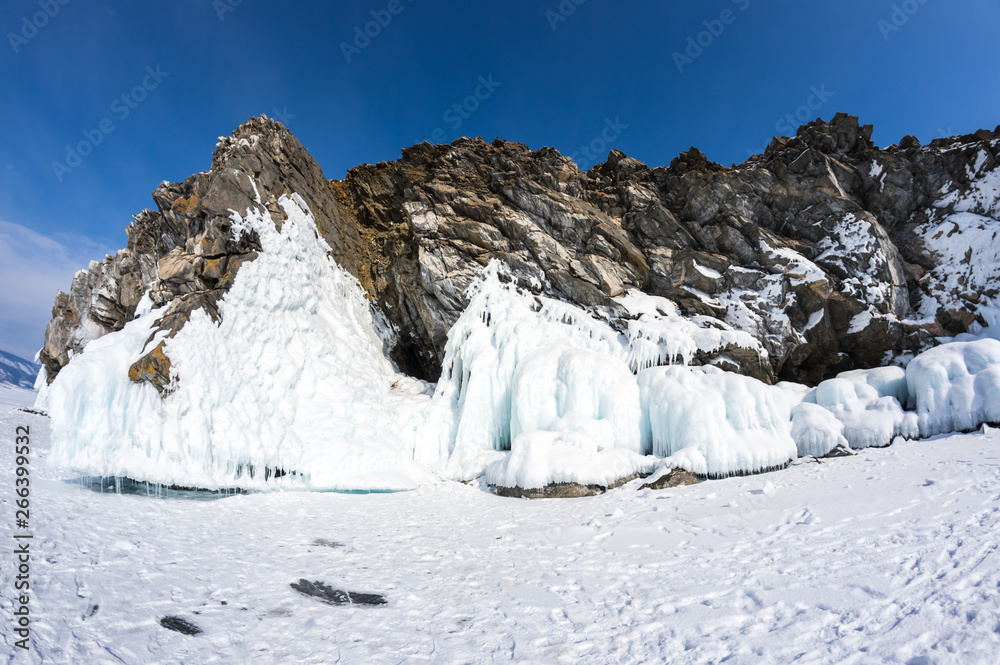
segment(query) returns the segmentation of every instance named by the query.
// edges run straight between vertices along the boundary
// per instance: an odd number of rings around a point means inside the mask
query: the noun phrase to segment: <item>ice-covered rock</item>
[[[850,446],[844,435],[844,424],[829,410],[814,403],[802,402],[794,407],[791,412],[792,423],[791,436],[796,444],[799,456],[809,456],[824,457],[839,446]]]
[[[804,403],[815,404],[829,411],[843,425],[836,434],[843,435],[853,449],[888,446],[896,436],[916,437],[918,433],[915,415],[904,412],[903,405],[907,403],[908,393],[904,369],[895,365],[867,370],[856,370],[842,373],[821,383],[803,398]],[[825,437],[820,435],[821,424],[817,419],[821,417],[812,409],[802,409],[799,414],[810,422],[798,431],[802,436],[831,444],[830,451],[840,443],[829,428]],[[814,414],[805,417],[806,411]]]
[[[419,383],[396,373],[384,355],[366,299],[356,280],[329,258],[330,246],[319,236],[305,202],[295,195],[278,200],[286,218],[279,232],[270,219],[252,209],[244,218],[233,212],[233,229],[259,237],[260,257],[242,268],[220,304],[221,321],[198,309],[184,327],[164,344],[171,361],[169,384],[163,396],[149,383],[129,380],[129,365],[168,335],[157,329],[159,311],[153,310],[114,333],[98,338],[68,363],[45,392],[52,419],[53,445],[49,462],[79,475],[119,475],[155,483],[212,488],[231,487],[339,489],[411,489],[431,476],[416,461],[418,444],[435,446],[434,433],[416,434],[412,404],[430,402]]]
[[[654,367],[638,374],[643,416],[644,451],[659,457],[672,457],[689,448],[697,450],[704,463],[704,468],[689,468],[694,465],[677,464],[690,471],[712,477],[757,472],[784,466],[798,455],[796,445],[791,436],[790,406],[784,391],[751,378],[712,367],[673,367]]]
[[[988,338],[976,341],[948,343],[924,352],[912,360],[906,368],[906,379],[910,398],[908,404],[917,414],[920,434],[925,437],[952,431],[972,431],[984,423],[1000,423],[1000,341]]]
[[[492,451],[510,450],[512,440],[522,432],[548,429],[551,422],[569,415],[606,420],[614,425],[610,441],[633,451],[647,450],[640,441],[638,390],[633,372],[660,362],[688,362],[728,346],[742,343],[752,347],[755,340],[724,325],[716,327],[679,316],[670,300],[634,293],[627,294],[621,301],[634,316],[623,334],[599,314],[540,294],[514,283],[508,267],[492,261],[470,288],[470,303],[449,333],[442,376],[435,397],[451,405],[449,475],[462,478],[475,476],[482,472],[482,464],[493,460]]]
[[[514,441],[509,455],[485,468],[485,479],[489,484],[498,488],[498,493],[510,496],[544,496],[545,488],[552,486],[565,490],[567,485],[572,486],[575,494],[593,493],[614,487],[641,474],[649,474],[655,467],[658,460],[640,455],[630,450],[608,446],[605,442],[611,427],[600,427],[598,422],[592,422],[593,428],[579,426],[584,423],[578,421],[573,428],[562,431],[536,431],[520,434]]]
[[[384,489],[413,487],[432,469],[444,477],[470,479],[484,471],[557,484],[562,463],[576,474],[649,453],[698,475],[722,476],[780,467],[798,454],[823,454],[836,447],[886,445],[893,439],[972,427],[997,418],[995,348],[966,336],[1000,320],[996,299],[997,161],[1000,133],[985,131],[921,145],[913,137],[881,151],[855,117],[840,114],[810,123],[741,165],[725,168],[692,147],[666,167],[652,169],[616,151],[586,174],[553,149],[463,138],[446,147],[424,144],[404,150],[400,160],[352,168],[343,181],[330,181],[285,127],[265,118],[252,119],[219,143],[210,170],[155,190],[156,211],[143,211],[129,228],[129,247],[77,274],[69,294],[59,294],[41,355],[54,424],[53,460],[81,472],[208,487],[230,485]],[[919,355],[908,367],[853,371],[906,360],[949,332],[970,346]]]
[[[697,484],[698,480],[697,476],[690,472],[680,468],[663,468],[660,472],[654,473],[639,489],[648,489],[659,490],[682,486]]]

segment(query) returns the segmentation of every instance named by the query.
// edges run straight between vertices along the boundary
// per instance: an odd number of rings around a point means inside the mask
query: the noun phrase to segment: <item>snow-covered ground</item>
[[[1000,433],[994,430],[862,450],[850,458],[798,462],[784,471],[659,491],[639,490],[637,481],[598,497],[532,501],[497,497],[480,486],[438,481],[404,493],[359,495],[311,492],[280,492],[197,499],[119,495],[47,478],[41,463],[48,447],[48,419],[15,409],[32,402],[30,392],[0,392],[0,540],[0,632],[10,662],[86,664],[339,663],[650,663],[996,663],[1000,639]],[[14,648],[12,554],[14,467],[12,442],[16,425],[31,426],[32,642],[30,653]],[[385,594],[382,606],[331,606],[290,588],[301,579],[323,582],[337,589]],[[163,617],[178,616],[204,631],[192,637],[160,626]]]

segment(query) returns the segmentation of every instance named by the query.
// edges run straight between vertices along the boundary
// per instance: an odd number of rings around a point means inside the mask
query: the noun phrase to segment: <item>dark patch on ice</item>
[[[726,479],[732,477],[742,477],[765,474],[783,470],[793,463],[796,460],[790,459],[787,462],[773,466],[759,469],[751,471],[747,470],[739,470],[727,473],[713,474],[708,474],[705,478],[712,480]]]
[[[297,471],[287,471],[281,468],[265,466],[261,469],[250,463],[237,465],[235,473],[237,478],[248,476],[252,479],[262,475],[265,482],[274,479],[281,478],[287,475],[295,476],[299,475]]]
[[[19,408],[18,411],[34,415],[42,416],[47,418],[47,413],[44,411],[37,410],[29,408]]]
[[[152,498],[197,500],[213,500],[226,498],[238,494],[245,494],[249,492],[238,488],[229,488],[218,490],[210,490],[174,485],[161,485],[134,480],[126,477],[83,477],[65,481],[70,484],[79,485],[98,493],[137,496],[146,496]]]
[[[174,616],[167,616],[160,619],[160,623],[164,628],[187,635],[196,635],[203,632],[201,628],[189,622],[182,618]]]
[[[372,606],[383,605],[388,602],[382,594],[350,592],[333,588],[320,581],[311,582],[301,578],[299,582],[290,584],[291,588],[304,595],[316,598],[331,605],[361,605]]]
[[[98,610],[99,609],[99,605],[95,604],[90,607],[86,614],[84,618],[89,618],[94,616]]]
[[[341,543],[320,538],[316,538],[312,543],[312,545],[333,548],[337,548],[344,547],[344,543]]]

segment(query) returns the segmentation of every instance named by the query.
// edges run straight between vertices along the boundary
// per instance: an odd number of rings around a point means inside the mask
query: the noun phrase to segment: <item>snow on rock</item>
[[[996,277],[1000,268],[1000,221],[971,212],[958,212],[938,221],[929,222],[919,227],[916,231],[922,239],[928,253],[937,259],[937,263],[929,272],[925,280],[937,287],[931,290],[933,297],[923,297],[918,312],[920,317],[933,318],[940,307],[961,308],[969,306],[969,300],[962,295],[977,294],[979,300],[978,309],[997,304]]]
[[[904,314],[908,306],[904,305],[899,292],[905,284],[905,279],[888,235],[873,217],[860,213],[845,213],[841,219],[834,221],[826,236],[817,245],[822,252],[814,261],[841,278],[841,291],[875,308],[881,313]]]
[[[997,299],[996,276],[1000,267],[1000,250],[996,239],[1000,236],[1000,168],[987,169],[990,155],[984,149],[978,153],[974,164],[966,165],[967,182],[946,182],[939,193],[939,198],[928,212],[929,219],[913,231],[923,244],[923,253],[933,261],[933,266],[920,281],[924,294],[918,308],[918,315],[923,318],[933,318],[941,308],[955,312],[970,312],[979,314],[1000,304]]]
[[[910,398],[907,405],[916,411],[920,435],[926,437],[942,433],[958,431],[970,431],[982,424],[1000,422],[1000,341],[986,337],[978,341],[949,343],[925,351],[910,362],[906,369],[906,379]]]
[[[687,318],[682,316],[673,302],[665,298],[650,295],[634,289],[616,300],[635,318],[628,322],[628,362],[633,371],[639,371],[654,366],[673,363],[688,364],[698,352],[712,352],[732,346],[755,350],[762,358],[768,355],[760,342],[749,333],[704,316]],[[700,271],[705,272],[711,270],[702,266],[697,266]]]
[[[782,466],[797,457],[797,446],[791,435],[790,405],[785,391],[751,378],[710,367],[691,367],[674,366],[654,368],[641,372],[638,377],[643,414],[644,451],[660,457],[672,456],[688,448],[695,448],[704,459],[704,468],[684,468],[695,473],[718,476],[757,472]]]
[[[223,319],[218,325],[201,309],[165,347],[172,362],[171,383],[163,399],[151,385],[128,380],[128,367],[159,338],[147,342],[156,311],[127,324],[124,329],[93,341],[59,373],[46,395],[53,426],[52,463],[78,475],[121,475],[156,483],[204,487],[299,487],[317,489],[408,489],[429,476],[414,460],[416,442],[413,404],[430,401],[413,381],[396,374],[384,355],[360,284],[328,257],[329,245],[319,237],[311,214],[297,195],[279,201],[288,218],[279,233],[267,216],[250,210],[245,218],[233,213],[235,232],[255,230],[263,247],[259,259],[244,266],[219,307]],[[434,442],[433,434],[418,438]]]
[[[935,207],[944,208],[951,208],[958,212],[970,212],[988,216],[995,219],[1000,218],[1000,167],[987,171],[983,169],[990,156],[985,151],[981,151],[978,155],[975,164],[968,167],[968,184],[964,186],[957,183],[952,184],[952,188],[945,196],[935,203]]]

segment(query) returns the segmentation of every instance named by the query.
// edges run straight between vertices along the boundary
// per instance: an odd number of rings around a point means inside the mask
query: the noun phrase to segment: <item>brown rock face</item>
[[[268,212],[277,227],[284,219],[276,200],[283,194],[299,193],[316,214],[317,222],[340,261],[356,270],[351,258],[359,255],[356,227],[341,220],[338,205],[321,169],[285,127],[265,118],[254,118],[240,126],[230,137],[220,138],[210,171],[196,174],[179,183],[164,183],[151,194],[158,210],[143,210],[127,229],[129,247],[77,274],[69,294],[58,293],[41,358],[51,381],[74,353],[79,353],[89,340],[122,328],[133,317],[142,295],[148,292],[155,307],[162,311],[156,331],[167,331],[170,338],[180,330],[193,311],[204,308],[216,322],[219,317],[216,305],[232,284],[241,264],[255,259],[260,245],[254,234],[245,234],[237,242],[230,233],[232,210],[244,215],[249,208]],[[169,383],[169,363],[160,343],[134,364],[129,375],[134,381],[148,381],[162,391]]]
[[[164,343],[160,342],[148,353],[130,367],[129,372],[130,380],[136,382],[149,382],[162,393],[167,389],[170,379],[170,361],[164,352]]]
[[[655,170],[617,151],[585,174],[551,147],[533,151],[519,143],[462,138],[447,146],[423,144],[404,149],[400,160],[353,168],[343,181],[327,181],[318,165],[284,126],[265,118],[250,119],[218,144],[211,170],[159,188],[152,194],[158,210],[144,210],[129,227],[129,247],[76,275],[70,294],[58,294],[41,356],[51,379],[88,341],[125,326],[145,292],[162,311],[158,327],[172,336],[198,307],[213,316],[243,262],[254,260],[261,247],[252,233],[233,240],[229,211],[266,210],[279,228],[283,221],[277,198],[296,193],[309,205],[335,259],[354,274],[397,333],[390,355],[403,372],[435,381],[440,374],[447,333],[467,305],[465,290],[481,268],[494,258],[503,261],[522,285],[541,284],[546,294],[601,312],[614,326],[625,328],[628,315],[613,299],[633,288],[674,300],[684,314],[710,325],[745,330],[762,342],[765,352],[735,347],[699,355],[694,362],[717,365],[768,380],[791,379],[812,384],[843,370],[884,364],[890,356],[924,347],[937,335],[969,329],[997,286],[951,280],[929,233],[946,216],[969,207],[959,197],[998,168],[1000,133],[987,131],[921,146],[913,136],[883,151],[873,147],[871,127],[840,113],[829,122],[816,121],[799,129],[797,137],[774,139],[764,154],[727,169],[694,148]],[[164,388],[169,384],[169,361],[157,346],[135,364],[132,378]],[[996,221],[1000,214],[988,201],[970,211]]]

